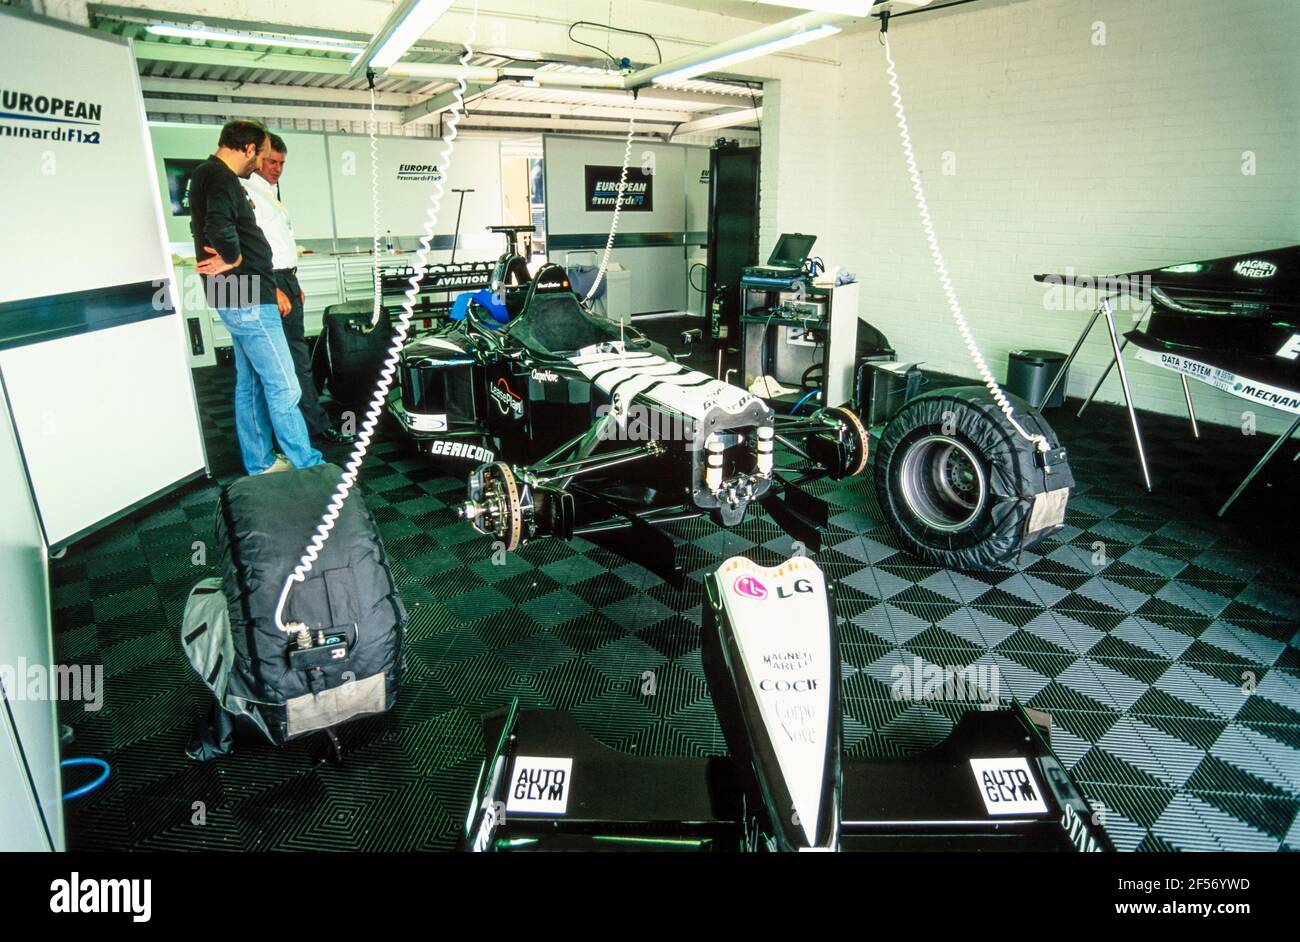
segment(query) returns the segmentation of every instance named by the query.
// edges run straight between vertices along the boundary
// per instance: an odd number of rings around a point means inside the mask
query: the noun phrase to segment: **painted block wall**
[[[1008,351],[1029,347],[1068,351],[1092,312],[1092,298],[1050,296],[1031,276],[1040,272],[1113,273],[1300,243],[1300,5],[1286,0],[1241,0],[1228,6],[1208,0],[1091,0],[1019,0],[907,17],[891,24],[890,36],[916,152],[941,245],[963,306],[997,377],[1004,377]],[[880,46],[874,31],[838,40],[838,70],[810,65],[766,86],[763,128],[762,251],[787,229],[818,233],[817,255],[855,271],[863,283],[861,315],[884,331],[903,358],[959,375],[975,376],[939,288],[907,179]],[[1139,406],[1173,414],[1186,413],[1176,374],[1129,360]],[[1084,396],[1109,360],[1109,342],[1097,328],[1070,373],[1069,394]],[[1191,384],[1201,419],[1237,426],[1250,404],[1199,383]],[[1284,428],[1282,414],[1254,406],[1260,431]],[[1099,398],[1120,402],[1120,387],[1113,372]]]

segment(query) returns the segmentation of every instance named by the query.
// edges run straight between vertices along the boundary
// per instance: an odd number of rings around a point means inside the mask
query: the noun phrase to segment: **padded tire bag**
[[[1023,399],[1007,394],[1018,421],[1030,433],[1044,434],[1055,452],[1046,468],[1032,445],[1015,431],[985,387],[973,386],[935,390],[914,398],[886,425],[875,453],[875,486],[877,498],[887,522],[909,551],[928,562],[949,568],[975,570],[1014,567],[1021,551],[1062,526],[1069,490],[1075,484],[1054,430]]]
[[[284,583],[301,558],[342,476],[341,469],[329,463],[311,468],[242,478],[222,490],[218,505],[216,535],[233,652],[225,693],[219,699],[228,711],[247,713],[276,743],[362,715],[386,711],[394,704],[400,685],[406,613],[391,575],[378,528],[357,491],[352,491],[324,547],[304,582],[290,590],[283,621],[305,623],[313,633],[342,638],[342,645],[311,668],[295,667],[290,658],[296,640],[274,624],[275,609]]]
[[[393,327],[389,313],[386,309],[381,312],[379,323],[372,329],[368,329],[373,312],[372,301],[332,304],[324,314],[322,331],[324,344],[328,385],[333,398],[345,407],[357,413],[359,420],[372,395],[393,336]]]

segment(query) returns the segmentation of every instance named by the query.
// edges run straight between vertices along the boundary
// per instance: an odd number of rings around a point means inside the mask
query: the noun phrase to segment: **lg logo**
[[[791,586],[778,586],[776,591],[778,598],[783,599],[791,598],[797,594],[811,594],[815,591],[811,583],[806,579],[799,578],[795,580]]]

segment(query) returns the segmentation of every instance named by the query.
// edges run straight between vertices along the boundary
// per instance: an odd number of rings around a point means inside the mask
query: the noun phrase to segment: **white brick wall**
[[[1004,5],[966,5],[954,13],[913,15],[891,23],[890,36],[917,154],[937,231],[961,301],[996,376],[1003,378],[1008,351],[1018,348],[1070,349],[1091,310],[1047,310],[1044,288],[1031,280],[1037,272],[1113,273],[1300,242],[1300,4],[1290,0],[1088,0],[1025,0]],[[761,241],[765,251],[783,229],[818,233],[817,255],[855,271],[864,284],[862,315],[886,333],[903,358],[923,360],[934,369],[974,376],[936,279],[908,184],[884,70],[884,51],[873,31],[838,41],[839,66],[785,72],[764,97]],[[1128,360],[1140,406],[1181,415],[1182,390],[1174,374]],[[1071,371],[1069,393],[1086,394],[1110,356],[1104,330],[1096,329]],[[1195,382],[1192,386],[1201,418],[1238,426],[1248,404]],[[1282,429],[1279,413],[1259,409],[1260,430]],[[1112,372],[1099,398],[1119,402],[1119,383]],[[1254,153],[1256,174],[1243,175],[1243,152]],[[1103,27],[1105,45],[1093,44]]]

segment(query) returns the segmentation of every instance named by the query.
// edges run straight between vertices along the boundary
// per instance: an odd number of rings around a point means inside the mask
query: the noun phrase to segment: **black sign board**
[[[191,216],[189,201],[190,178],[193,172],[204,161],[200,159],[184,159],[164,158],[164,169],[173,216]]]
[[[621,166],[602,166],[586,165],[585,170],[585,195],[587,211],[613,211],[616,204],[621,170]],[[653,212],[653,175],[642,171],[639,167],[629,166],[624,191],[622,211]]]

